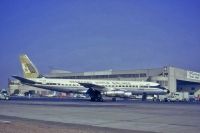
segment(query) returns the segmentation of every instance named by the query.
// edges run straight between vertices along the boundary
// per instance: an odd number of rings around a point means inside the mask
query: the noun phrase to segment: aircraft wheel
[[[95,98],[93,97],[91,97],[91,101],[94,102],[95,100]]]
[[[142,97],[142,101],[146,101],[147,99],[147,94],[145,93],[143,93]]]
[[[113,96],[112,101],[116,102],[117,101],[115,97],[114,98]]]

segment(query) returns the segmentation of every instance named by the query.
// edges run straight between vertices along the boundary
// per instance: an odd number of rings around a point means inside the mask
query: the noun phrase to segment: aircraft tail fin
[[[31,61],[26,54],[22,54],[24,55],[20,55],[20,60],[22,67],[24,78],[36,78],[40,77],[40,75],[38,69],[36,67]]]

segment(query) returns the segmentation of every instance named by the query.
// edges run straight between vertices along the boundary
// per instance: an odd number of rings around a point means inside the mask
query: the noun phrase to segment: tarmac
[[[102,102],[90,102],[86,100],[56,100],[49,99],[25,100],[23,99],[19,100],[15,100],[5,101],[0,101],[0,121],[9,122],[8,118],[12,117],[15,118],[21,118],[31,120],[37,120],[45,122],[54,122],[66,124],[71,124],[96,127],[104,129],[107,128],[131,131],[136,132],[144,132],[175,133],[179,132],[184,133],[196,133],[200,131],[200,125],[199,127],[200,117],[200,103],[175,103],[153,102],[129,101],[120,101],[114,102],[108,101]],[[2,121],[2,117],[5,117]],[[8,117],[6,120],[6,116]]]

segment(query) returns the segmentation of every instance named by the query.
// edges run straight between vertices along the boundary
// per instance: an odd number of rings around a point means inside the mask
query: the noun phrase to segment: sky
[[[52,69],[60,69],[69,71],[78,72],[113,69],[114,70],[130,70],[148,68],[154,68],[166,66],[173,66],[200,72],[200,0],[0,0],[0,88],[7,88],[7,80],[13,75],[17,75],[22,76],[21,66],[19,62],[19,54],[27,54],[32,61],[37,67],[42,74],[46,74]]]

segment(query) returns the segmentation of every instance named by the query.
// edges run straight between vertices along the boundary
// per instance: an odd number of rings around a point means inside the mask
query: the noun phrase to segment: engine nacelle
[[[132,95],[132,93],[130,92],[125,92],[124,95],[126,97],[131,97]]]
[[[117,91],[107,91],[109,92],[104,92],[104,96],[105,95],[109,97],[131,97],[132,95],[132,93],[131,92]]]

